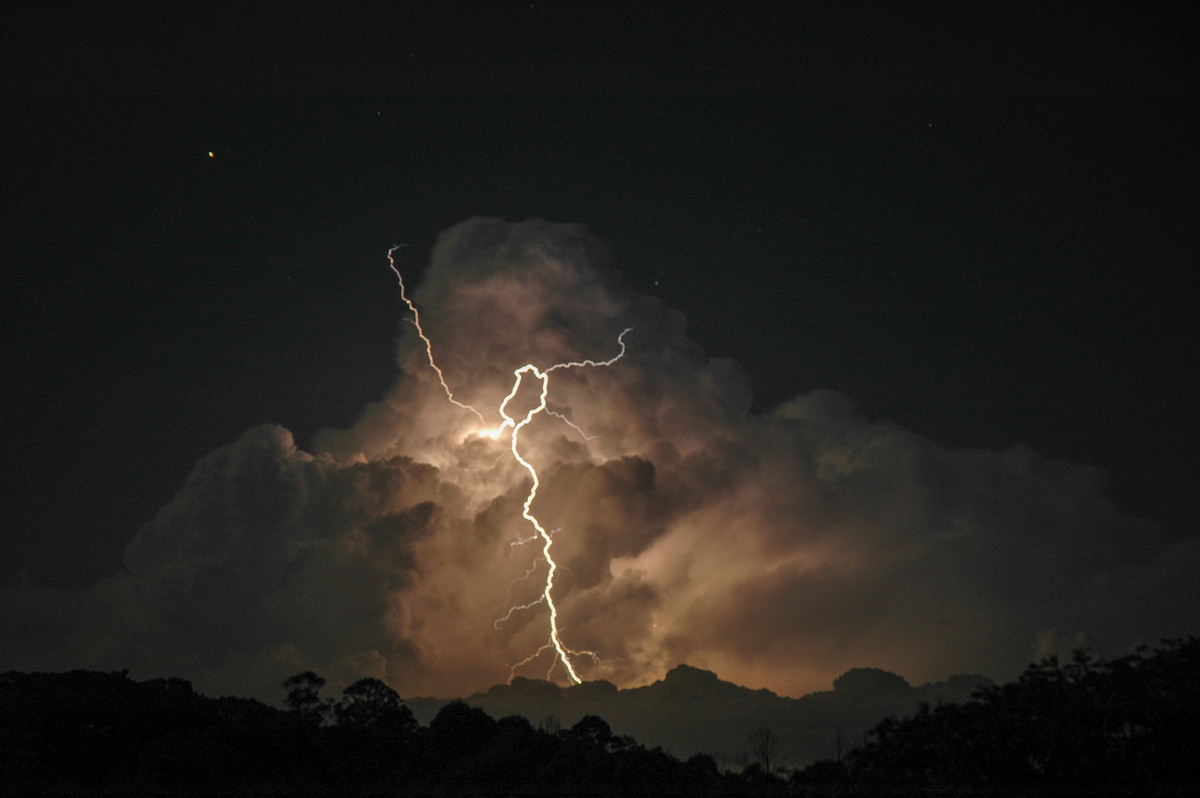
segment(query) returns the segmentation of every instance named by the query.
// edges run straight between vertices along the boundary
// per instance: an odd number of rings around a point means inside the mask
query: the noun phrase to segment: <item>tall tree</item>
[[[345,688],[342,699],[334,709],[339,725],[405,735],[414,732],[418,725],[411,711],[401,700],[397,692],[380,680],[372,677],[365,677]]]
[[[283,686],[286,691],[285,705],[291,710],[298,713],[307,719],[320,723],[324,721],[329,711],[329,702],[322,700],[319,694],[321,689],[327,683],[324,678],[311,671],[306,671],[289,678],[283,682]]]

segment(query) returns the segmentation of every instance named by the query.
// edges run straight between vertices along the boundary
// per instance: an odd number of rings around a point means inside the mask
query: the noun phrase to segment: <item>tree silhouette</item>
[[[285,705],[306,719],[319,725],[327,718],[330,710],[330,704],[320,698],[319,692],[326,683],[324,678],[311,671],[306,671],[291,677],[284,681],[283,686],[286,691]]]
[[[1078,650],[1066,664],[1052,657],[1031,665],[1015,682],[978,689],[972,702],[962,705],[923,706],[909,719],[886,718],[871,731],[865,744],[850,751],[842,763],[817,762],[795,776],[794,783],[828,788],[840,781],[841,788],[931,791],[987,785],[995,789],[1045,791],[1090,789],[1152,792],[1161,788],[1173,793],[1182,785],[1200,786],[1192,761],[1200,745],[1200,638],[1163,641],[1164,647],[1148,655],[1144,648],[1129,656],[1104,662]]]
[[[375,732],[406,736],[410,735],[418,725],[411,711],[401,700],[397,692],[377,678],[367,677],[355,682],[343,690],[343,699],[333,708],[339,725],[359,729],[369,729]]]
[[[562,788],[580,790],[585,785],[592,786],[609,783],[613,777],[613,759],[608,753],[608,744],[612,738],[611,730],[606,722],[594,715],[589,715],[580,720],[574,727],[559,734],[559,744],[549,767],[550,779]]]
[[[358,786],[396,784],[403,780],[412,762],[412,754],[419,727],[410,709],[404,705],[396,691],[376,678],[368,677],[359,680],[344,689],[342,699],[333,707],[334,725],[326,729],[319,729],[318,745],[321,767],[319,779],[330,783]]]
[[[535,780],[559,743],[558,738],[536,730],[526,718],[519,716],[507,716],[497,721],[495,727],[496,733],[475,756],[476,774],[495,788],[514,788]]]
[[[470,706],[461,700],[455,700],[445,705],[430,722],[429,729],[430,735],[436,746],[445,753],[455,758],[461,758],[475,754],[485,746],[497,733],[496,721],[479,708]]]
[[[780,740],[778,734],[768,727],[760,727],[750,732],[747,738],[750,749],[750,755],[754,763],[758,764],[762,771],[766,773],[772,773],[774,769]]]
[[[840,761],[824,760],[782,779],[776,774],[778,737],[765,727],[749,736],[755,759],[738,774],[721,774],[712,758],[698,754],[686,763],[618,734],[599,716],[587,715],[568,730],[552,734],[515,715],[498,721],[459,700],[444,707],[426,729],[419,727],[395,691],[377,679],[363,679],[348,687],[323,723],[307,722],[330,704],[320,698],[321,677],[307,672],[286,681],[288,711],[240,697],[206,698],[181,679],[130,680],[125,673],[0,674],[0,794],[311,794],[640,795],[1118,794],[1199,795],[1193,755],[1200,749],[1200,639],[1189,638],[1106,662],[1080,651],[1064,663],[1053,657],[1032,665],[1013,683],[979,689],[969,704],[924,705],[909,719],[886,719]]]
[[[601,718],[595,715],[586,715],[569,730],[570,735],[588,740],[603,749],[608,749],[614,738],[610,725]]]

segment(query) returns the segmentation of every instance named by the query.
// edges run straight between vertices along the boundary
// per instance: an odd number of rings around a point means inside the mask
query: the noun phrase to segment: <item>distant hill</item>
[[[946,680],[915,687],[896,674],[873,668],[854,668],[835,680],[834,689],[796,698],[781,697],[766,689],[753,690],[719,679],[715,673],[681,664],[652,685],[622,690],[603,679],[563,688],[549,682],[520,678],[465,698],[468,704],[479,707],[495,718],[521,714],[536,725],[551,718],[566,729],[588,714],[604,717],[616,734],[629,735],[648,746],[660,746],[672,755],[685,759],[697,753],[708,753],[727,765],[743,763],[750,733],[767,727],[779,737],[777,760],[796,766],[837,755],[839,744],[844,751],[862,743],[866,732],[885,717],[912,715],[922,702],[932,705],[967,701],[976,688],[994,684],[986,676],[956,675]],[[450,699],[412,698],[405,700],[420,723],[427,724]]]

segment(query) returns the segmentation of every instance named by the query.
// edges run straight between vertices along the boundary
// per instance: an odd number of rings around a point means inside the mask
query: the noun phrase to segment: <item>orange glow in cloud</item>
[[[507,620],[515,612],[543,604],[549,609],[549,641],[534,653],[510,668],[510,678],[522,666],[533,661],[545,651],[552,648],[557,656],[547,673],[547,679],[552,674],[555,662],[561,663],[571,681],[578,684],[582,682],[572,661],[572,656],[586,656],[596,660],[599,655],[590,651],[573,651],[562,642],[558,620],[559,614],[553,593],[558,565],[552,554],[553,538],[531,510],[541,484],[537,470],[521,453],[519,446],[520,433],[537,415],[547,410],[547,400],[550,384],[550,372],[560,369],[611,366],[622,358],[626,351],[624,337],[633,329],[626,327],[616,339],[621,351],[606,361],[587,360],[558,362],[542,370],[531,364],[522,365],[513,372],[514,379],[511,389],[497,408],[502,421],[496,428],[480,430],[478,435],[494,440],[498,440],[506,429],[511,429],[510,450],[513,457],[527,472],[532,483],[522,507],[521,515],[536,531],[535,537],[541,541],[542,560],[548,565],[541,596],[532,602],[510,608],[503,620]],[[394,261],[394,252],[399,247],[392,247],[387,254],[389,265],[400,285],[401,297],[413,315],[412,322],[424,344],[429,365],[435,372],[448,400],[454,405],[471,412],[483,422],[485,418],[476,408],[458,401],[447,384],[444,373],[435,360],[432,343],[422,328],[418,308],[406,295],[403,278]],[[531,407],[519,421],[509,414],[509,405],[517,395],[527,376],[538,381],[540,388],[537,404]],[[588,438],[578,426],[557,412],[549,411],[550,415],[555,416]],[[534,538],[520,538],[517,543],[528,542]]]
[[[553,675],[565,681],[602,678],[625,687],[648,683],[681,663],[715,670],[722,679],[790,694],[825,688],[851,667],[882,667],[918,683],[964,672],[1010,679],[1034,657],[1086,638],[1113,651],[1131,649],[1139,637],[1191,634],[1185,602],[1200,566],[1200,549],[1188,540],[1162,541],[1144,523],[1115,511],[1094,468],[1050,459],[1019,445],[996,451],[947,448],[894,424],[867,419],[834,390],[812,389],[763,414],[751,413],[749,385],[735,363],[706,355],[688,336],[684,315],[621,284],[602,245],[576,225],[472,219],[443,232],[411,296],[389,251],[404,303],[396,385],[347,429],[321,430],[305,452],[282,426],[260,425],[202,458],[177,494],[131,537],[121,571],[78,598],[76,612],[51,595],[36,627],[20,616],[21,628],[69,629],[58,649],[34,639],[26,650],[57,655],[8,667],[44,669],[54,664],[190,678],[205,691],[276,699],[283,678],[311,669],[342,685],[366,675],[384,678],[403,695],[464,696],[519,675]],[[9,604],[31,614],[41,604],[25,594]]]

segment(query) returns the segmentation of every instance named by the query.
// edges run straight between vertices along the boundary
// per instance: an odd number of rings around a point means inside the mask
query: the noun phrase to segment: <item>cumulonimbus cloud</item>
[[[575,425],[543,413],[521,433],[522,450],[542,478],[534,512],[552,530],[559,571],[555,592],[565,644],[598,655],[577,661],[582,677],[630,685],[651,681],[679,662],[712,669],[725,679],[793,695],[824,688],[851,666],[881,666],[919,682],[967,671],[1008,679],[1034,657],[1086,642],[1114,655],[1143,640],[1192,632],[1200,549],[1195,540],[1161,542],[1151,527],[1112,508],[1097,469],[1048,459],[1020,445],[1001,451],[951,450],[895,425],[861,418],[847,397],[817,389],[760,416],[750,412],[750,388],[734,363],[709,358],[687,338],[683,315],[621,285],[604,248],[577,225],[471,219],[443,233],[415,299],[449,387],[493,424],[518,366],[613,357],[624,328],[628,353],[610,367],[554,371],[547,407]],[[307,453],[279,426],[259,426],[201,460],[173,500],[131,538],[123,571],[79,595],[50,594],[23,583],[10,585],[0,628],[14,644],[5,666],[131,668],[141,675],[185,675],[206,690],[276,697],[283,677],[310,668],[343,683],[367,675],[386,679],[403,694],[463,695],[509,678],[512,668],[547,642],[546,606],[506,612],[536,599],[546,570],[536,546],[514,544],[530,532],[520,513],[530,480],[509,452],[507,438],[480,436],[480,419],[449,402],[410,323],[403,326],[398,385],[350,430],[323,430]],[[517,671],[544,677],[552,662],[546,655]]]

